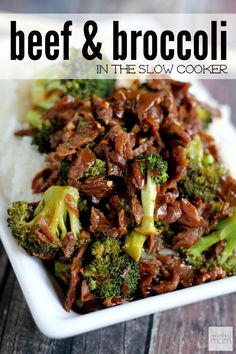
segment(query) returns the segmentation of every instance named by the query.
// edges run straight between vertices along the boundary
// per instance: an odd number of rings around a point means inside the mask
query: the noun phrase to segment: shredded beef
[[[79,283],[80,279],[80,273],[82,266],[82,258],[86,250],[87,246],[85,245],[83,246],[82,246],[78,253],[76,257],[74,257],[72,264],[70,276],[69,286],[66,297],[65,304],[65,309],[66,311],[70,311],[76,299],[76,295],[77,287]]]
[[[73,254],[76,243],[76,239],[72,232],[68,232],[70,233],[67,233],[63,241],[62,246],[63,251],[66,258],[70,258],[72,255]]]
[[[69,169],[68,174],[68,181],[70,185],[75,186],[77,185],[78,180],[82,177],[85,172],[89,170],[90,167],[94,164],[96,160],[96,156],[95,155],[89,148],[84,148],[86,149],[80,149],[77,153],[77,155],[75,159],[72,163]]]
[[[89,289],[88,284],[86,279],[85,278],[82,282],[81,289],[81,301],[85,302],[93,300],[97,297],[89,291]]]
[[[182,210],[179,201],[174,201],[176,202],[170,203],[167,206],[166,215],[164,219],[163,220],[164,223],[169,224],[176,222],[181,216],[182,214]]]
[[[108,173],[107,171],[108,176],[118,176],[123,177],[124,175],[124,170],[126,165],[126,161],[119,153],[115,151],[111,151],[111,152],[106,151],[106,157],[108,169]]]
[[[91,230],[92,232],[96,232],[104,234],[106,236],[114,237],[118,237],[119,233],[118,227],[115,226],[113,222],[109,221],[102,212],[97,209],[93,207],[91,210],[91,219],[90,217],[91,225]]]
[[[108,298],[103,301],[103,304],[107,307],[111,307],[122,304],[127,303],[128,303],[133,299],[131,298],[125,298],[119,297],[121,298]]]
[[[59,182],[59,171],[57,167],[55,166],[51,167],[53,168],[47,168],[40,172],[36,174],[32,181],[32,189],[34,193],[41,193],[45,191],[52,185],[57,185]]]
[[[128,229],[128,225],[129,221],[128,217],[127,217],[125,212],[124,209],[121,209],[118,213],[118,219],[119,227],[118,232],[120,237],[121,236],[127,234]]]
[[[99,199],[106,197],[111,196],[113,192],[115,189],[115,182],[109,179],[104,176],[96,176],[94,177],[90,177],[85,180],[85,182],[80,184],[79,189],[89,196]]]
[[[229,203],[230,202],[225,202],[227,203],[224,203],[219,211],[215,213],[209,221],[209,226],[211,227],[215,225],[220,220],[226,217],[228,217],[232,216],[233,212],[233,210]]]
[[[132,180],[135,187],[139,189],[143,189],[145,184],[145,179],[143,175],[140,170],[139,164],[137,160],[135,160],[132,165],[133,169],[133,176]]]
[[[219,187],[219,192],[221,196],[224,200],[229,202],[231,206],[236,206],[236,180],[230,176],[227,175],[222,178],[222,181]]]
[[[134,144],[134,137],[132,133],[129,133],[129,134],[123,131],[120,131],[117,135],[115,139],[115,151],[126,160],[132,159],[133,157],[133,153],[132,149]]]
[[[133,214],[137,225],[139,225],[141,223],[143,215],[143,209],[139,200],[136,195],[133,195],[131,199],[132,211]]]
[[[194,205],[190,203],[187,199],[182,198],[180,202],[181,207],[182,211],[182,214],[179,220],[180,223],[186,226],[190,227],[199,226],[203,227],[206,226],[206,223],[202,216],[199,215],[198,211]]]
[[[169,280],[161,280],[159,284],[155,286],[153,286],[153,289],[156,293],[161,294],[166,293],[172,291],[176,289],[178,285],[180,280],[180,276],[178,272],[173,270],[172,272]]]
[[[225,271],[220,268],[217,267],[213,269],[208,271],[209,272],[204,272],[196,277],[195,282],[194,280],[194,285],[202,284],[203,283],[213,281],[219,279],[225,278],[226,276],[226,275]]]
[[[191,227],[193,228],[188,228],[178,233],[173,237],[174,245],[173,249],[179,249],[182,247],[186,249],[190,248],[193,244],[197,242],[204,233],[205,229],[201,227]]]

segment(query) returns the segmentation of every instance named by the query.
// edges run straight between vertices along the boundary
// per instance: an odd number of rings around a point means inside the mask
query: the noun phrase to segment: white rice
[[[26,200],[31,201],[38,200],[39,196],[33,195],[31,191],[31,182],[36,173],[43,169],[45,165],[44,160],[45,156],[37,152],[36,147],[31,144],[31,137],[15,138],[14,132],[28,127],[23,123],[24,119],[24,115],[29,105],[29,81],[12,81],[8,80],[0,82],[0,94],[2,105],[0,115],[1,136],[0,151],[0,192],[1,194],[8,204],[13,201],[18,200]]]
[[[39,196],[34,196],[31,191],[31,182],[36,173],[43,169],[46,165],[44,161],[45,156],[37,152],[36,147],[32,145],[30,137],[16,138],[13,132],[27,127],[24,123],[24,114],[29,106],[29,92],[30,82],[25,80],[17,81],[8,81],[0,81],[1,112],[0,110],[1,137],[0,150],[0,191],[7,204],[17,200],[24,200],[33,201],[39,199]],[[235,156],[236,146],[236,131],[230,120],[230,111],[228,106],[218,106],[222,113],[222,119],[215,119],[210,129],[210,133],[215,137],[216,143],[219,148],[220,154],[226,168],[228,168],[232,176],[236,178],[236,160]],[[193,93],[201,100],[210,104],[217,105],[212,99],[204,88],[195,82],[192,89]]]

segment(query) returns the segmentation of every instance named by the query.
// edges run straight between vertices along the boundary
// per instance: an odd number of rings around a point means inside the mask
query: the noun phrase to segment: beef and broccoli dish
[[[30,135],[39,152],[44,153],[47,167],[35,175],[31,189],[41,197],[39,202],[16,201],[8,208],[8,223],[13,235],[28,254],[42,259],[57,279],[65,294],[65,311],[75,310],[81,314],[215,280],[236,274],[236,183],[223,164],[213,138],[208,134],[208,128],[214,119],[220,119],[218,111],[198,101],[189,91],[190,83],[157,79],[141,83],[133,80],[129,88],[120,87],[112,80],[34,80],[32,87],[32,106],[27,115],[29,129],[16,132],[16,136]]]

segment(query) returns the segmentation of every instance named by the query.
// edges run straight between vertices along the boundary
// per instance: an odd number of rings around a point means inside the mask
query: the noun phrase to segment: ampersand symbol
[[[97,42],[97,45],[94,44],[93,40],[97,32],[97,26],[96,22],[91,20],[92,21],[87,21],[84,26],[84,36],[85,34],[86,41],[83,46],[82,51],[82,53],[85,59],[90,60],[94,60],[92,59],[97,58],[102,59],[102,55],[100,52],[102,44],[101,42]],[[91,34],[89,27],[92,26]],[[91,49],[91,52],[89,52],[89,49]]]

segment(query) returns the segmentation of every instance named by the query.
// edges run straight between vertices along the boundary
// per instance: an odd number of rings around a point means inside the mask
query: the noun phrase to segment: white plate
[[[33,317],[38,327],[46,336],[54,338],[63,338],[76,335],[121,322],[180,306],[184,305],[236,291],[236,276],[184,289],[161,295],[159,295],[88,314],[83,315],[79,315],[73,311],[69,313],[65,312],[63,308],[63,295],[54,279],[46,270],[42,262],[28,255],[17,244],[15,240],[11,235],[6,222],[6,204],[3,198],[0,197],[0,235],[4,246],[30,309]],[[229,120],[227,108],[224,112],[224,120],[219,120],[218,125],[212,130],[217,142],[221,147],[221,151],[227,158],[229,149],[233,149],[232,145],[236,143],[236,132]],[[235,157],[231,156],[225,160],[227,166],[235,177]],[[202,87],[195,86],[195,93],[200,93],[201,98],[209,102],[210,98],[206,92]],[[225,136],[229,137],[225,142]]]

